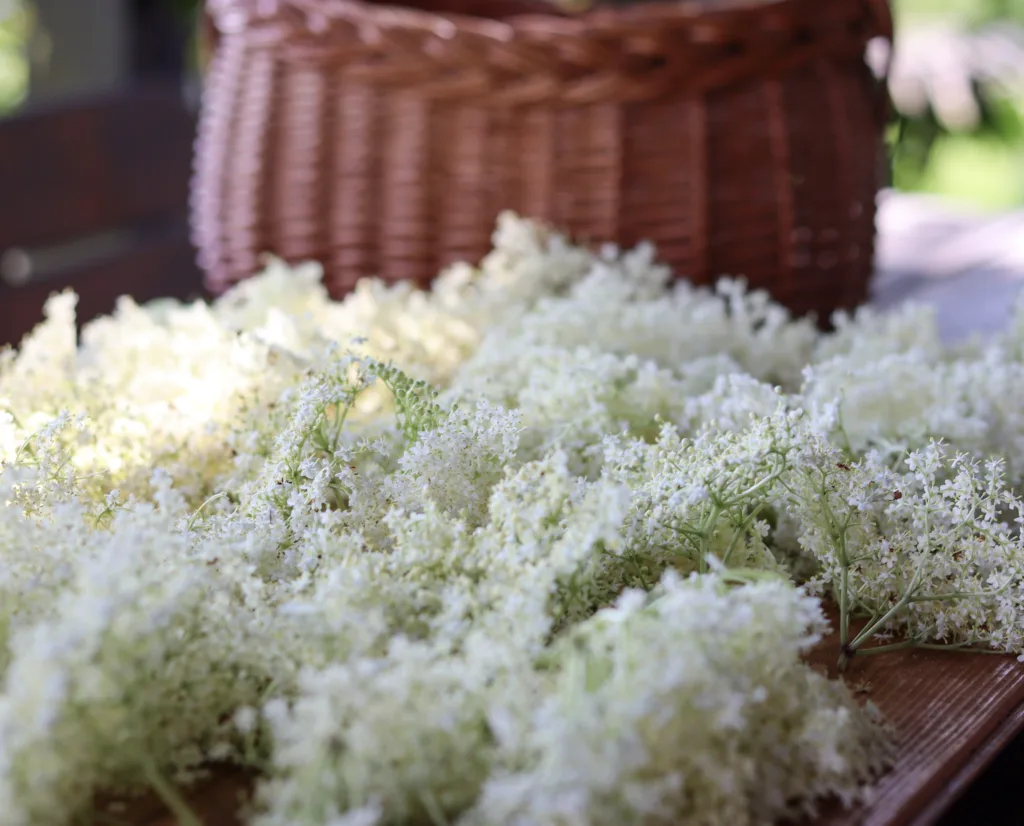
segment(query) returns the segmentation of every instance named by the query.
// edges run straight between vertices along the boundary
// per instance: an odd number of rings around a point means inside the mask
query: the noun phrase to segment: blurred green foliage
[[[897,19],[902,22],[918,19],[926,19],[938,16],[948,17],[953,16],[966,22],[975,24],[1000,19],[1024,19],[1024,0],[892,0]]]
[[[893,182],[897,189],[930,193],[958,199],[987,209],[1008,209],[1024,205],[1024,99],[990,89],[978,89],[982,115],[979,126],[969,132],[952,132],[941,126],[930,112],[915,118],[895,117],[889,136],[893,162]],[[968,29],[1002,21],[1024,26],[1024,0],[893,0],[898,27],[918,26],[936,19],[954,19]]]
[[[0,0],[0,115],[17,107],[27,94],[29,70],[27,56],[25,52],[31,24],[30,9],[20,0]]]

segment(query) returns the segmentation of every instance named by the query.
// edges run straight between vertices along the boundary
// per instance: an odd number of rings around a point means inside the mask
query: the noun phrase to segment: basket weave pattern
[[[547,221],[583,240],[626,244],[650,239],[680,275],[702,284],[723,274],[742,275],[800,312],[852,306],[864,299],[873,258],[875,201],[882,170],[882,109],[877,85],[862,57],[870,37],[892,35],[885,0],[716,0],[646,4],[565,18],[537,0],[434,0],[418,9],[401,9],[351,0],[209,0],[208,9],[219,34],[201,116],[193,194],[194,236],[210,288],[216,292],[256,271],[263,251],[294,261],[320,259],[331,294],[342,295],[366,274],[425,283],[444,265],[485,255],[497,214],[505,208]]]

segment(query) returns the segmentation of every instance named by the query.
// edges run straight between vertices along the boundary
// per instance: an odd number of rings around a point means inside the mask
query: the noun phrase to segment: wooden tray
[[[813,826],[929,826],[935,824],[1017,734],[1024,730],[1024,667],[1011,656],[906,649],[884,654],[855,657],[844,678],[861,696],[875,703],[896,733],[898,752],[896,767],[877,782],[871,804],[846,811],[837,806],[829,807]],[[834,676],[838,642],[835,633],[821,644],[810,658],[813,664]]]
[[[855,658],[844,677],[858,695],[875,703],[895,730],[898,743],[897,766],[877,783],[871,804],[846,811],[838,805],[827,805],[821,817],[803,826],[929,826],[934,825],[1016,735],[1024,730],[1024,667],[1012,657],[907,649],[885,654]],[[252,787],[252,777],[235,769],[224,769],[194,790],[188,799],[196,815],[208,826],[239,826],[238,805]],[[140,826],[172,826],[178,822],[158,801],[148,798],[132,802],[122,821]],[[838,643],[834,634],[813,651],[811,663],[834,677]]]

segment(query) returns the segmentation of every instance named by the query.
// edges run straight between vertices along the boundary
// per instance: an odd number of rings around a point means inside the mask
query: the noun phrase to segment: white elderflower
[[[888,356],[914,351],[922,354],[934,364],[946,357],[946,350],[941,341],[935,308],[929,305],[906,303],[890,312],[882,313],[870,307],[861,307],[853,315],[840,310],[833,318],[835,329],[830,335],[822,337],[815,347],[812,360],[815,364],[839,357],[845,357],[853,367],[867,367]]]
[[[801,541],[823,566],[815,583],[833,595],[841,609],[841,663],[858,653],[911,645],[948,644],[1016,653],[1024,652],[1024,627],[1020,620],[1024,601],[1024,542],[1021,538],[1024,504],[1005,486],[1001,463],[992,459],[983,465],[963,454],[951,454],[942,445],[934,443],[905,457],[906,471],[893,470],[870,456],[849,464],[840,453],[825,446],[791,476],[792,503],[803,525]],[[848,616],[869,616],[868,624],[857,636],[848,631]],[[876,635],[896,636],[896,642],[868,647]]]
[[[705,390],[708,378],[700,372],[696,377],[679,376],[652,361],[579,348],[572,350],[538,345],[512,353],[502,364],[495,364],[493,358],[471,359],[456,376],[450,398],[462,398],[482,394],[501,404],[516,409],[524,430],[520,440],[524,457],[539,458],[555,447],[569,453],[574,471],[592,477],[600,468],[603,438],[607,433],[628,432],[643,438],[656,438],[660,420],[682,423],[690,395]]]
[[[384,659],[358,659],[301,677],[299,698],[290,709],[276,704],[266,710],[275,739],[274,766],[283,778],[269,783],[262,790],[269,811],[255,822],[261,825],[327,823],[373,802],[387,822],[416,822],[434,819],[469,808],[488,773],[495,744],[486,724],[490,682],[513,679],[525,690],[533,677],[529,670],[508,668],[492,671],[463,656],[396,638]]]
[[[505,469],[515,465],[520,430],[519,416],[483,402],[472,411],[454,410],[440,426],[425,433],[411,445],[398,461],[403,483],[411,490],[418,489],[421,498],[433,502],[441,509],[462,516],[475,526],[485,521],[490,490],[502,478]]]
[[[495,760],[510,767],[491,776],[476,803],[459,824],[608,823],[767,824],[787,814],[795,814],[813,798],[833,794],[854,800],[861,782],[883,766],[889,753],[873,722],[843,689],[807,669],[800,658],[825,627],[817,603],[779,580],[731,590],[714,576],[683,581],[668,575],[652,600],[635,591],[577,627],[552,650],[548,663],[555,680],[533,712],[530,734],[515,742],[515,753],[499,753]]]
[[[775,568],[775,560],[763,542],[767,527],[763,520],[779,482],[787,473],[794,448],[791,432],[799,417],[780,408],[772,418],[750,419],[747,428],[737,433],[708,428],[689,441],[667,426],[654,445],[625,445],[610,440],[606,476],[629,488],[633,501],[626,531],[627,556],[634,556],[636,572],[669,564],[682,571],[707,572],[715,563],[735,567]],[[651,587],[641,579],[638,584]]]
[[[85,811],[97,790],[131,787],[198,764],[219,735],[222,715],[256,700],[271,674],[259,672],[258,645],[248,644],[243,612],[234,609],[229,583],[221,583],[202,562],[190,559],[187,543],[172,527],[182,500],[157,479],[159,509],[146,505],[118,511],[108,531],[85,539],[87,544],[68,547],[66,558],[70,569],[61,581],[49,581],[49,605],[36,616],[14,616],[10,644],[12,653],[0,695],[0,823],[62,823]]]
[[[906,352],[885,355],[860,365],[855,358],[839,356],[808,368],[801,399],[820,429],[830,433],[836,442],[856,453],[875,448],[894,454],[924,445],[932,438],[945,438],[975,452],[983,446],[988,424],[976,411],[976,398],[971,389],[971,369],[962,369],[955,363],[938,362],[921,350],[912,349]]]
[[[855,801],[889,754],[884,734],[841,684],[816,675],[801,659],[825,631],[819,597],[838,604],[841,662],[902,646],[935,645],[1024,654],[1024,504],[1024,303],[1009,330],[987,342],[944,348],[928,310],[840,315],[827,335],[735,279],[707,288],[674,279],[652,248],[590,250],[541,225],[503,214],[483,262],[449,267],[428,289],[367,279],[342,301],[330,300],[315,264],[290,267],[277,260],[212,304],[120,300],[114,313],[76,331],[73,294],[51,298],[46,319],[17,350],[0,352],[0,825],[63,824],[82,819],[95,796],[152,789],[165,796],[208,761],[235,761],[261,773],[255,824],[301,826],[443,823],[471,826],[601,823],[758,824],[801,813],[828,794]]]

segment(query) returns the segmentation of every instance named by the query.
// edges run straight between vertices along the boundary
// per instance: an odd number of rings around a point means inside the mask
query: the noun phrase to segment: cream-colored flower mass
[[[684,823],[711,826],[766,824],[808,810],[830,794],[855,802],[892,757],[891,745],[876,713],[804,663],[827,629],[821,598],[839,606],[842,666],[881,646],[943,644],[1024,653],[1024,567],[1017,486],[1024,478],[1024,311],[1013,329],[987,343],[944,349],[926,310],[842,318],[827,336],[735,280],[707,289],[672,280],[651,249],[588,251],[530,222],[503,215],[485,261],[446,270],[429,291],[368,281],[340,303],[327,299],[316,267],[277,264],[210,305],[122,301],[114,315],[90,323],[76,341],[73,295],[53,297],[44,323],[0,362],[0,826],[71,824],[101,792],[172,789],[209,764],[231,760],[257,769],[262,777],[249,821],[257,826],[555,826]]]

